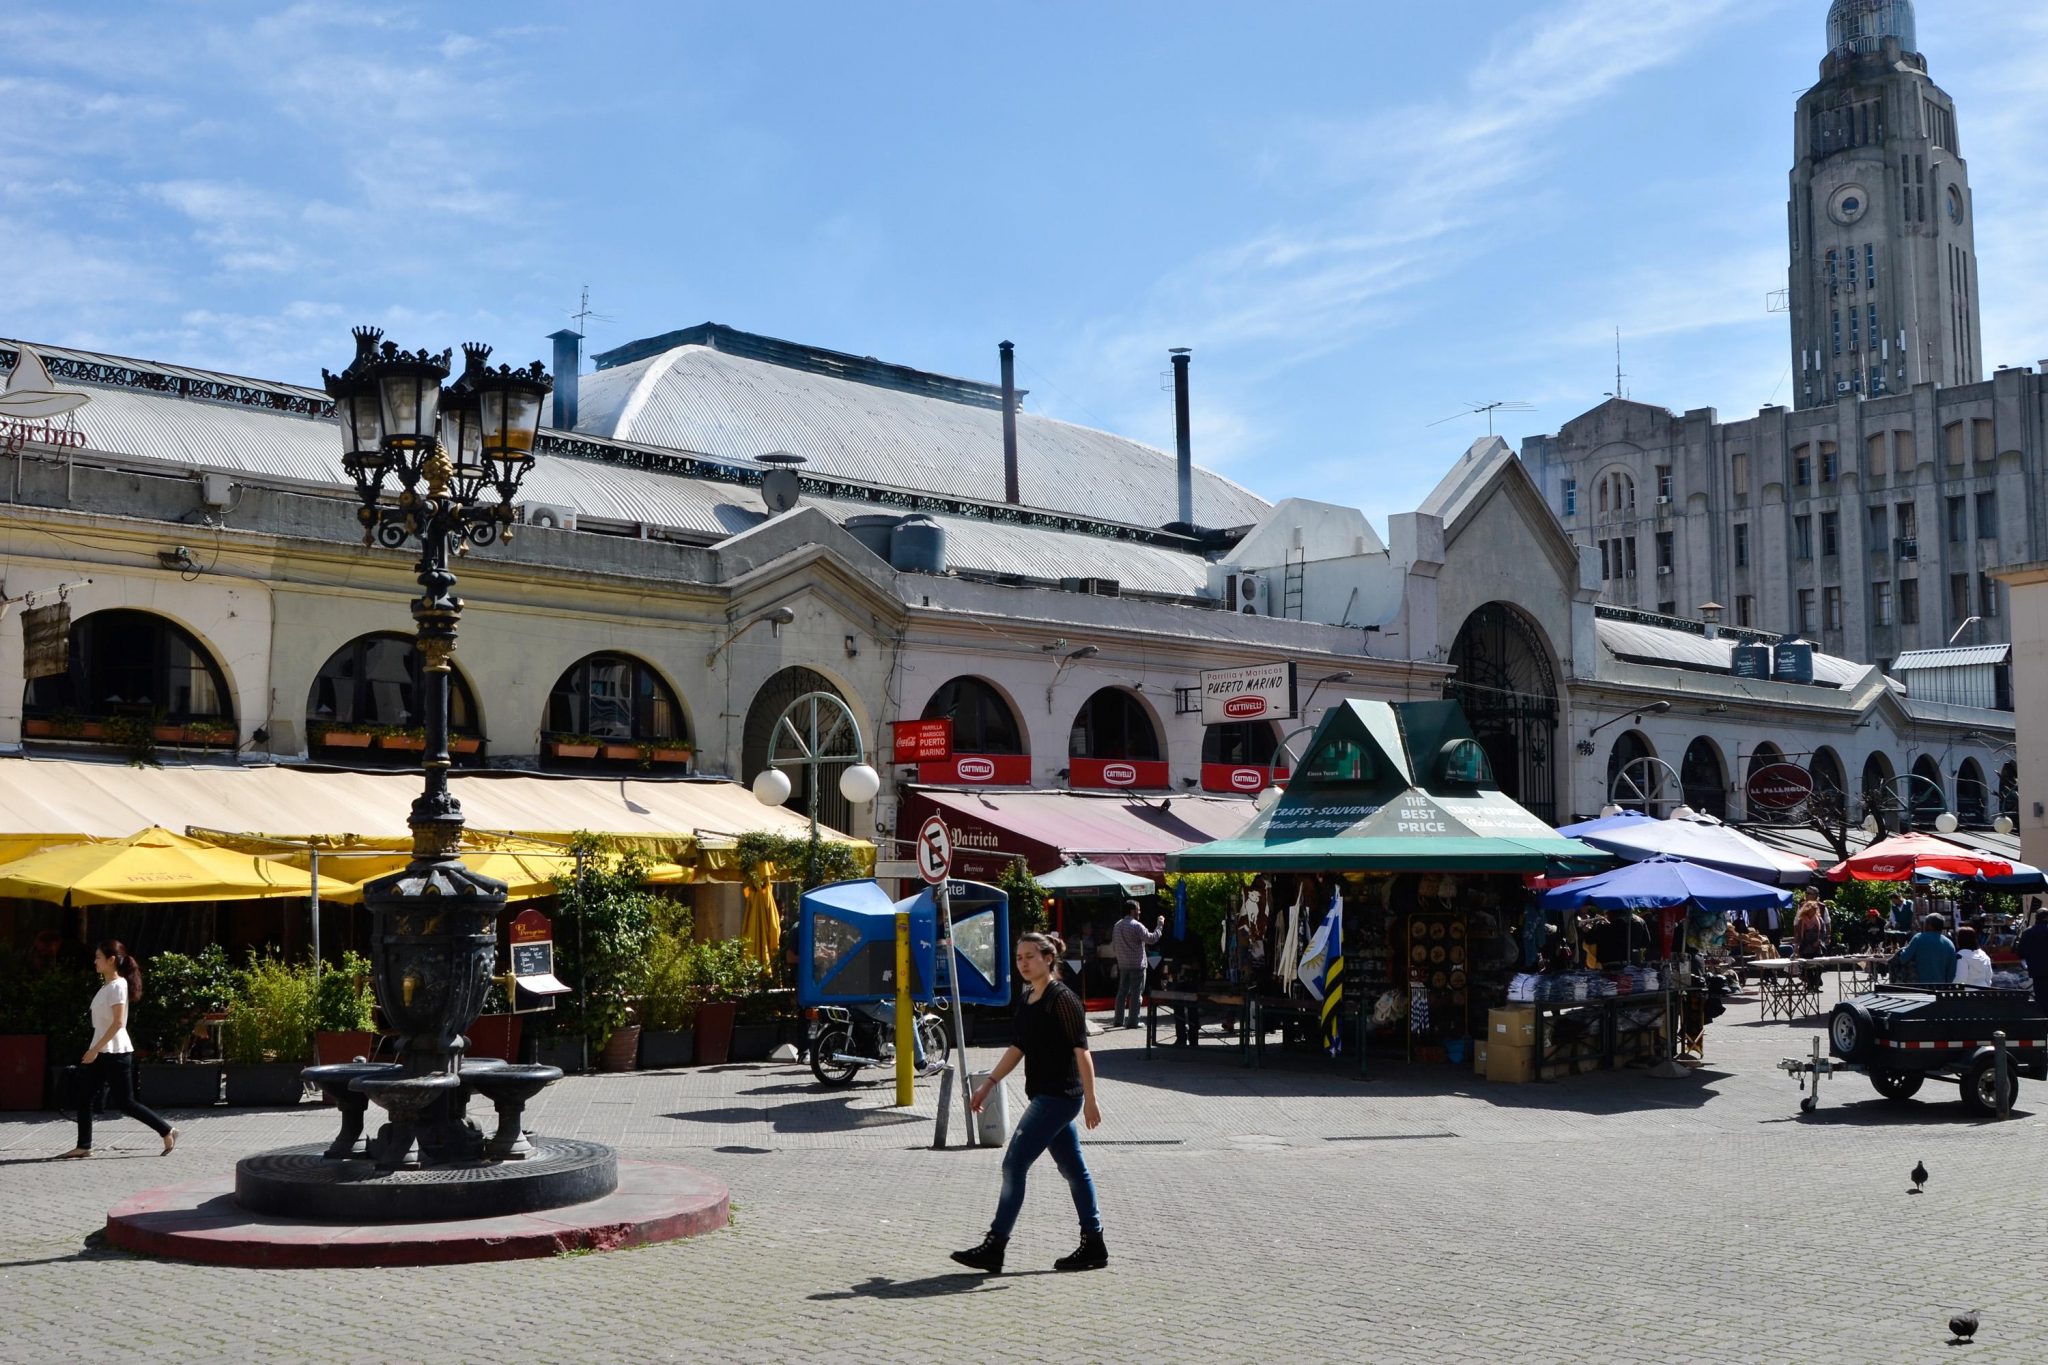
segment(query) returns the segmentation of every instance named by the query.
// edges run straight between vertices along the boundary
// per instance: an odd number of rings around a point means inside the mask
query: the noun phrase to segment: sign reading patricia
[[[1205,670],[1200,673],[1202,721],[1205,726],[1259,720],[1289,720],[1297,714],[1296,687],[1296,667],[1291,661],[1217,670]]]
[[[893,761],[898,764],[915,764],[948,759],[952,754],[952,723],[950,719],[896,721],[892,723],[892,737]]]
[[[1752,808],[1780,812],[1796,808],[1811,798],[1814,790],[1813,778],[1804,768],[1791,762],[1769,763],[1749,775],[1746,786],[1747,801]]]

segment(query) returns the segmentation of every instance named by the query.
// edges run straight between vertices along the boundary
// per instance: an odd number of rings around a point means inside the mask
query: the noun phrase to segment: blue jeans
[[[1142,1024],[1141,1008],[1146,976],[1146,968],[1120,968],[1117,980],[1113,1026],[1122,1027],[1125,1021],[1127,1002],[1130,1023],[1133,1028]]]
[[[1042,1096],[1031,1099],[1011,1138],[1002,1163],[1002,1184],[997,1213],[990,1230],[994,1237],[1009,1239],[1023,1202],[1028,1172],[1039,1156],[1049,1150],[1056,1166],[1067,1180],[1084,1233],[1102,1231],[1094,1184],[1081,1150],[1075,1123],[1083,1104],[1082,1097]]]

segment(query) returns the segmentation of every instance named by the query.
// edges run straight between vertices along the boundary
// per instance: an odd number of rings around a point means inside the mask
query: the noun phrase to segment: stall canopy
[[[993,881],[1007,864],[1020,856],[1034,873],[1050,872],[1071,861],[1080,860],[1154,879],[1164,872],[1169,854],[1238,832],[1255,811],[1249,799],[1185,794],[1150,799],[1118,794],[1095,795],[1069,792],[993,792],[915,787],[905,803],[904,827],[914,830],[927,814],[939,813],[954,833],[954,874]]]
[[[1313,871],[1336,870],[1538,872],[1560,867],[1596,868],[1610,859],[1587,844],[1564,838],[1497,788],[1484,749],[1474,740],[1461,708],[1454,702],[1387,703],[1349,699],[1327,711],[1283,797],[1235,836],[1168,856],[1168,868],[1179,871]]]
[[[1680,817],[1664,820],[1644,819],[1616,820],[1602,828],[1584,828],[1576,837],[1627,862],[1639,862],[1656,857],[1675,857],[1752,881],[1775,885],[1804,885],[1816,875],[1816,861],[1780,851],[1716,821]]]
[[[0,895],[84,906],[179,901],[243,900],[307,895],[311,889],[308,873],[273,860],[210,845],[159,827],[150,827],[124,838],[53,847],[0,866]],[[354,883],[336,878],[330,886],[334,897],[359,895]]]
[[[1147,878],[1090,863],[1078,863],[1035,878],[1040,886],[1049,891],[1071,893],[1077,892],[1138,897],[1152,895],[1157,885]]]
[[[149,826],[263,833],[298,841],[404,841],[408,811],[421,786],[417,771],[371,773],[282,765],[201,765],[154,768],[68,760],[0,759],[0,845],[25,847],[90,838],[123,838]],[[762,805],[742,785],[722,780],[696,781],[568,778],[494,771],[450,775],[471,830],[532,835],[565,846],[578,830],[625,840],[708,879],[731,880],[739,876],[731,850],[735,835],[764,830],[801,839],[809,830],[801,812]],[[822,837],[854,846],[859,864],[871,868],[874,845],[825,829]]]
[[[1543,895],[1541,903],[1545,909],[1575,909],[1589,906],[1597,909],[1652,910],[1694,904],[1705,910],[1730,912],[1785,909],[1793,897],[1783,890],[1678,859],[1655,858],[1561,885]]]
[[[1907,881],[1918,873],[1943,872],[1966,878],[1993,878],[2014,876],[2015,866],[2010,860],[1983,853],[1926,834],[1908,833],[1877,841],[1824,873],[1829,881]]]
[[[1583,841],[1591,834],[1630,829],[1654,823],[1651,817],[1642,812],[1624,809],[1614,814],[1559,827],[1557,831],[1562,836]]]

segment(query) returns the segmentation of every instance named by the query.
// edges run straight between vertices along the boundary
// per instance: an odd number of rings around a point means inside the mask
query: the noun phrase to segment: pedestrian
[[[1014,1042],[971,1096],[970,1108],[979,1114],[992,1090],[1022,1062],[1028,1104],[1012,1135],[1002,1163],[1002,1182],[996,1216],[980,1245],[951,1255],[955,1262],[991,1273],[1001,1273],[1010,1236],[1022,1206],[1029,1169],[1048,1150],[1069,1187],[1080,1223],[1080,1244],[1073,1253],[1054,1262],[1055,1271],[1100,1269],[1108,1264],[1094,1184],[1082,1153],[1075,1121],[1078,1116],[1091,1131],[1101,1123],[1093,1061],[1088,1049],[1085,1009],[1079,997],[1053,975],[1064,946],[1056,935],[1032,933],[1019,938],[1015,962],[1026,993],[1017,1010]]]
[[[82,1055],[77,1115],[77,1145],[60,1159],[84,1158],[91,1154],[93,1143],[92,1126],[94,1094],[104,1082],[115,1109],[153,1129],[162,1140],[162,1155],[169,1155],[175,1148],[180,1132],[134,1097],[134,1048],[126,1027],[130,1009],[143,996],[140,968],[119,940],[104,940],[98,945],[93,961],[103,983],[89,1006],[94,1040]]]
[[[1957,961],[1954,971],[1953,984],[1989,988],[1993,985],[1993,968],[1990,956],[1979,947],[1979,932],[1974,927],[1962,927],[1956,934]]]
[[[1945,933],[1945,921],[1941,915],[1930,914],[1924,919],[1922,931],[1916,934],[1894,959],[1895,976],[1904,984],[1952,984],[1958,952]]]
[[[2037,1011],[2048,1015],[2048,908],[2040,908],[2037,901],[2033,914],[2033,923],[2018,938],[2017,953],[2031,975]]]
[[[1141,1010],[1150,947],[1160,941],[1165,925],[1165,916],[1160,915],[1154,928],[1148,932],[1141,922],[1139,904],[1134,900],[1125,900],[1124,914],[1114,927],[1112,937],[1118,972],[1113,1028],[1126,1028],[1126,1003],[1129,1008],[1129,1027],[1138,1027],[1142,1023]]]
[[[1897,898],[1892,910],[1891,919],[1891,927],[1894,932],[1911,935],[1916,918],[1914,902],[1911,896],[1902,892]]]

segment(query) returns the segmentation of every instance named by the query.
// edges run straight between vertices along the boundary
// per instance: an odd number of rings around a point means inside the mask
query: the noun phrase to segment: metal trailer
[[[1966,1110],[1981,1117],[2007,1112],[2015,1099],[2020,1075],[2048,1082],[2048,1016],[2039,1012],[2029,991],[1958,986],[1906,986],[1891,986],[1839,1003],[1830,1016],[1828,1031],[1829,1057],[1821,1057],[1817,1038],[1810,1058],[1784,1059],[1778,1066],[1812,1088],[1800,1107],[1809,1113],[1817,1106],[1820,1077],[1854,1070],[1868,1075],[1881,1096],[1900,1103],[1911,1099],[1930,1075],[1957,1081]]]

